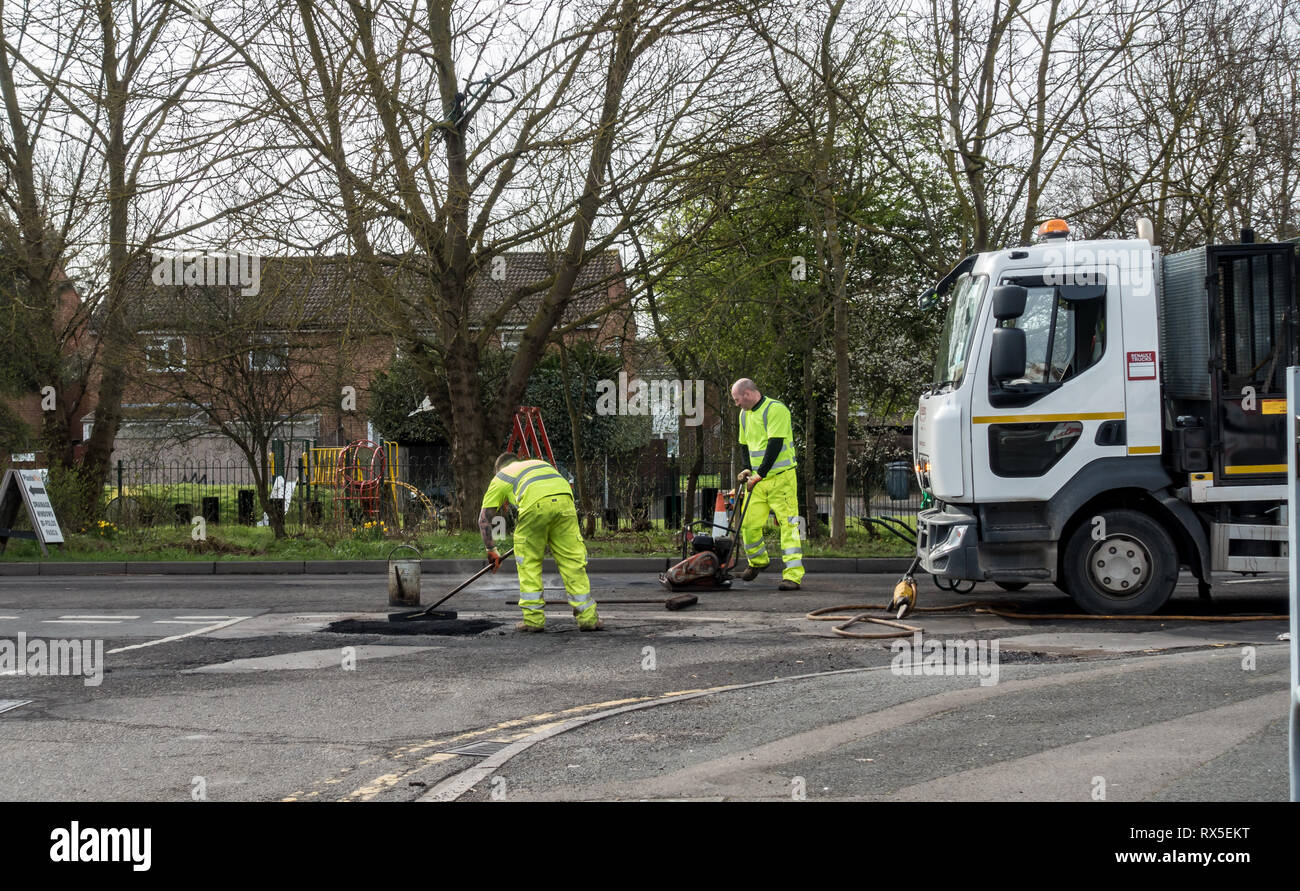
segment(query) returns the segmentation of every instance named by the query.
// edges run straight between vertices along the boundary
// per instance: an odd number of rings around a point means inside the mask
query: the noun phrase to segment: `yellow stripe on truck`
[[[1129,455],[1152,454],[1159,454],[1161,451],[1161,446],[1129,446],[1127,452]]]
[[[1226,475],[1239,474],[1252,474],[1285,473],[1287,470],[1287,464],[1268,464],[1264,465],[1237,465],[1225,466],[1224,471]]]
[[[1125,420],[1125,412],[1096,412],[1094,413],[1018,415],[975,416],[971,419],[974,424],[1009,423],[1038,423],[1095,420]]]

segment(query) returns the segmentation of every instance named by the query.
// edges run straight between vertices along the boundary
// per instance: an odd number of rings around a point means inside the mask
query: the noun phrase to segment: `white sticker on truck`
[[[1156,351],[1127,352],[1127,374],[1128,380],[1154,380],[1156,376]]]

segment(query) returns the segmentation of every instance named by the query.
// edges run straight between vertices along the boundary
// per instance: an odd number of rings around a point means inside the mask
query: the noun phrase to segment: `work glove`
[[[751,491],[757,483],[761,482],[763,478],[756,473],[749,475],[746,481],[746,492]]]
[[[489,549],[487,552],[487,562],[491,565],[493,573],[497,572],[502,562],[502,558],[496,549]]]
[[[745,469],[740,472],[737,476],[737,482],[744,482],[752,475],[753,471],[749,469]]]

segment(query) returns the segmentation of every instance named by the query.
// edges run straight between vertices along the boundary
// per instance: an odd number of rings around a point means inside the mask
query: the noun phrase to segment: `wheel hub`
[[[1111,536],[1094,546],[1089,559],[1089,570],[1096,585],[1109,594],[1120,596],[1130,596],[1141,590],[1149,578],[1151,571],[1151,561],[1146,549],[1138,540],[1125,536]]]

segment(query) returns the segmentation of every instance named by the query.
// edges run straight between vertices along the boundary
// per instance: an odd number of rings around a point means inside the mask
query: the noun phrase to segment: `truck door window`
[[[1279,254],[1220,257],[1218,266],[1219,312],[1223,323],[1222,340],[1225,392],[1240,393],[1243,387],[1252,386],[1261,392],[1280,393],[1285,391],[1284,373],[1289,357],[1284,330],[1286,324],[1285,257]]]
[[[1026,343],[1026,369],[1022,378],[1002,384],[990,379],[990,403],[996,406],[1025,405],[1040,398],[1095,365],[1105,352],[1105,285],[1050,285],[1041,279],[1010,278],[1003,281],[1024,286],[1027,290],[1026,309],[1020,318],[1001,323],[1024,331]]]

